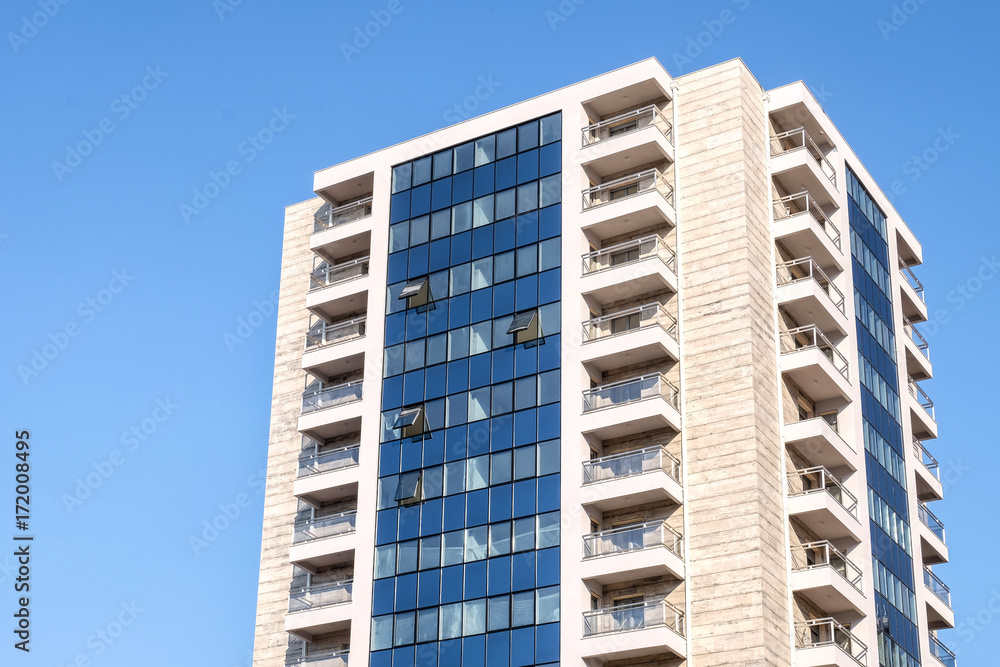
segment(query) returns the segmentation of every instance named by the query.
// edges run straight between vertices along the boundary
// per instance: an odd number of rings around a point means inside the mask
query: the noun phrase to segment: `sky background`
[[[12,526],[15,430],[32,431],[33,651],[27,660],[11,648],[10,621],[15,601],[9,527],[0,530],[0,664],[68,665],[82,656],[94,666],[247,665],[252,645],[275,333],[272,295],[278,286],[284,206],[309,198],[316,170],[654,55],[675,76],[741,56],[766,89],[802,79],[825,100],[824,107],[884,190],[899,180],[896,207],[923,244],[925,266],[918,268],[935,322],[924,325],[937,377],[923,385],[935,402],[942,437],[928,444],[943,466],[948,499],[932,508],[946,524],[953,563],[936,570],[952,588],[959,629],[941,634],[964,665],[993,664],[1000,625],[996,488],[1000,455],[990,414],[997,415],[999,356],[988,345],[1000,324],[1000,266],[986,265],[1000,253],[993,177],[998,149],[998,4],[963,0],[803,2],[797,1],[613,2],[609,0],[325,2],[241,0],[179,0],[163,3],[9,0],[0,7],[3,145],[0,173],[0,272],[4,321],[1,393],[0,496],[9,500],[0,524]],[[352,43],[374,12],[391,18],[373,39]],[[267,145],[248,143],[279,113],[282,128]],[[227,529],[211,534],[204,526],[228,511]],[[494,83],[488,96],[472,97],[483,79]],[[118,637],[114,621],[133,620]],[[235,175],[218,177],[232,161]]]

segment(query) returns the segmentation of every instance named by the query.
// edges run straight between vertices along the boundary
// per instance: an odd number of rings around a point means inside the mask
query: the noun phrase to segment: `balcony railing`
[[[924,288],[922,284],[913,272],[911,268],[900,262],[900,271],[906,281],[911,287],[920,299],[921,301],[925,301],[924,292]]]
[[[584,484],[589,484],[628,477],[662,469],[674,480],[680,482],[681,474],[681,464],[679,460],[667,452],[666,447],[662,445],[658,445],[638,450],[605,456],[583,462],[583,476]]]
[[[927,507],[925,503],[921,502],[918,505],[918,517],[923,524],[943,542],[945,539],[945,529],[944,525]]]
[[[348,511],[343,513],[297,522],[294,529],[293,544],[303,543],[335,536],[354,533],[356,529],[356,511]]]
[[[346,667],[349,663],[349,650],[331,652],[285,659],[285,667]]]
[[[957,662],[955,654],[942,643],[933,635],[929,635],[929,647],[931,655],[945,667],[956,667]]]
[[[771,141],[773,157],[779,155],[803,148],[807,149],[820,167],[836,188],[837,178],[836,170],[823,153],[812,138],[804,128],[797,128],[774,136]]]
[[[834,646],[840,649],[860,665],[865,666],[867,658],[867,646],[848,629],[832,618],[824,618],[795,623],[796,648],[801,649]]]
[[[838,351],[824,334],[814,325],[808,325],[783,332],[779,335],[781,354],[788,354],[807,349],[817,349],[827,357],[838,371],[845,379],[849,379],[849,365],[847,359]]]
[[[939,463],[923,445],[921,441],[914,439],[914,454],[916,458],[935,478],[940,479]]]
[[[302,413],[305,414],[328,408],[355,402],[362,399],[363,380],[356,380],[330,387],[307,388],[302,398]]]
[[[306,334],[305,350],[310,350],[356,339],[366,336],[366,318],[362,317],[348,321],[329,324],[320,318],[310,326]]]
[[[371,215],[373,198],[370,196],[365,198],[336,207],[332,207],[314,218],[314,233],[346,224],[362,219]]]
[[[588,210],[631,197],[654,191],[659,192],[670,205],[674,205],[674,198],[673,187],[663,173],[657,169],[653,168],[597,185],[582,191],[583,211]]]
[[[844,294],[840,290],[811,257],[805,257],[778,264],[776,268],[777,276],[777,285],[782,286],[805,280],[814,280],[832,300],[840,312],[846,314]]]
[[[789,218],[804,213],[811,215],[839,250],[841,246],[841,233],[807,191],[780,198],[775,203],[775,220]]]
[[[922,354],[929,360],[929,343],[920,333],[912,322],[908,319],[904,319],[904,330],[908,336]]]
[[[936,419],[934,407],[934,403],[922,388],[911,378],[908,379],[909,390],[910,394],[914,397],[922,408],[929,414],[932,419]]]
[[[584,636],[586,637],[666,626],[680,636],[684,636],[684,613],[663,599],[658,599],[584,612]]]
[[[645,107],[618,115],[587,126],[582,130],[582,146],[586,147],[608,139],[632,133],[651,126],[656,127],[668,140],[672,145],[672,126],[660,109],[655,105],[650,105]]]
[[[596,387],[583,392],[583,412],[587,413],[593,411],[640,401],[660,396],[676,409],[679,409],[679,390],[660,373],[654,373],[648,375]]]
[[[631,240],[620,243],[583,255],[583,275],[588,275],[652,258],[660,258],[668,268],[675,271],[675,253],[661,236],[655,235],[645,237]]]
[[[651,303],[589,320],[583,323],[583,343],[619,335],[657,325],[661,326],[676,342],[677,338],[677,320],[659,303]]]
[[[584,558],[594,558],[659,547],[665,547],[678,556],[682,556],[682,535],[662,521],[653,521],[640,524],[622,527],[584,535]]]
[[[311,453],[299,457],[298,477],[300,478],[335,470],[347,468],[359,465],[360,444],[354,444],[321,453]]]
[[[828,470],[823,465],[809,468],[792,471],[788,473],[789,485],[789,495],[793,497],[815,493],[826,492],[848,511],[851,515],[857,518],[857,510],[858,502],[856,497],[842,485],[838,479]]]
[[[305,587],[291,593],[289,599],[289,613],[311,610],[351,602],[352,596],[353,581],[349,580],[316,587]]]
[[[847,556],[837,549],[829,541],[819,541],[801,545],[793,546],[791,550],[793,571],[813,570],[819,568],[829,567],[840,575],[859,591],[863,593],[862,578],[862,571],[849,560]]]
[[[310,290],[317,289],[365,277],[369,274],[369,265],[370,257],[364,257],[334,265],[330,265],[324,262],[310,274]]]
[[[948,586],[932,572],[929,568],[925,567],[923,575],[925,586],[951,609],[951,603],[950,590]]]

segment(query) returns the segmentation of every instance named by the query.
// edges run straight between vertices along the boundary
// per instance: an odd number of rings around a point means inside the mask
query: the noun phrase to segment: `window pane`
[[[479,166],[493,162],[495,158],[495,140],[493,135],[479,139],[475,141],[475,166]]]
[[[514,453],[514,479],[517,480],[533,477],[535,474],[536,455],[535,446],[531,445],[517,448]]]
[[[504,522],[490,525],[489,546],[489,553],[490,557],[504,555],[510,553],[511,545],[511,524],[508,522]]]
[[[515,626],[531,625],[534,621],[535,593],[531,591],[520,593],[515,593],[512,597],[512,625]]]
[[[422,609],[417,612],[417,642],[435,641],[438,636],[438,609],[436,608]]]
[[[559,621],[559,586],[537,589],[537,624],[551,623]]]
[[[435,467],[424,469],[422,481],[424,499],[430,499],[442,496],[443,476],[443,469],[440,465]]]
[[[558,370],[548,372],[538,375],[539,397],[538,404],[543,405],[559,401],[560,395],[560,375]]]
[[[465,461],[461,460],[445,464],[445,480],[444,489],[445,495],[451,495],[465,491]]]
[[[447,405],[446,424],[448,427],[455,426],[466,423],[468,415],[468,397],[466,393],[460,393],[447,397]],[[446,472],[446,496],[448,492],[447,489],[447,469]]]
[[[492,284],[493,274],[493,257],[487,257],[472,262],[472,268],[471,289],[476,290],[488,287]]]
[[[452,152],[449,148],[449,150],[438,153],[433,156],[433,175],[434,179],[442,178],[451,174],[453,163]]]
[[[538,525],[537,548],[541,549],[554,546],[558,546],[560,542],[560,517],[559,512],[552,512],[538,516]]]
[[[420,560],[419,565],[420,569],[430,569],[439,567],[441,562],[441,535],[427,537],[420,539]]]
[[[477,198],[473,203],[473,227],[481,227],[492,223],[494,219],[494,195]]]
[[[534,181],[517,187],[517,213],[523,213],[538,208],[538,183]]]
[[[424,339],[407,342],[406,347],[405,370],[409,371],[424,367]]]
[[[431,217],[431,239],[436,239],[445,237],[450,234],[451,226],[451,214],[450,209],[445,209],[434,212]]]
[[[440,614],[440,618],[439,639],[449,639],[461,636],[462,626],[462,603],[457,603],[441,607]]]
[[[493,386],[492,407],[492,417],[513,411],[512,396],[513,384],[509,382]]]
[[[464,559],[464,540],[465,534],[463,530],[443,534],[443,551],[442,566],[461,564]]]
[[[463,633],[465,636],[484,633],[486,630],[486,599],[464,602],[464,624]]]
[[[469,352],[469,327],[463,327],[448,332],[448,361],[464,358],[468,356]]]
[[[477,389],[470,392],[469,395],[468,421],[471,422],[478,421],[489,417],[490,399],[490,390],[488,386],[483,388]]]
[[[450,273],[450,295],[452,296],[466,293],[470,291],[471,273],[471,263],[467,263],[451,268]]]
[[[411,164],[407,163],[393,168],[392,173],[392,185],[391,192],[396,193],[408,189],[411,183]]]
[[[511,280],[515,277],[515,252],[511,251],[495,256],[494,261],[494,282],[499,283]]]
[[[537,381],[534,376],[529,376],[516,380],[515,385],[515,402],[514,409],[518,410],[535,407],[536,403],[536,389]]]
[[[417,570],[418,552],[418,544],[417,540],[413,540],[398,544],[397,573],[402,573],[413,572]]]
[[[514,521],[513,540],[513,551],[516,552],[534,549],[535,543],[535,517],[526,517]]]
[[[427,338],[426,343],[426,355],[425,359],[426,365],[431,366],[446,361],[447,341],[446,334],[443,333]]]
[[[502,132],[497,135],[496,154],[496,158],[500,159],[512,155],[517,152],[517,133],[515,127]]]
[[[392,644],[393,630],[393,615],[388,615],[379,617],[373,618],[372,631],[372,650],[391,648]]]
[[[398,345],[386,348],[385,352],[384,373],[385,377],[401,374],[404,370],[404,345]]]
[[[533,121],[522,125],[518,129],[518,150],[521,151],[529,150],[536,147],[538,143],[539,125],[538,121]]]
[[[561,202],[561,182],[559,173],[545,178],[540,181],[540,199],[539,206],[543,207],[555,204]]]
[[[473,207],[472,202],[465,202],[452,208],[452,234],[457,234],[468,230],[472,228],[472,211]]]
[[[395,574],[396,549],[395,544],[391,544],[376,547],[375,562],[375,577],[380,578],[389,577]]]
[[[549,474],[558,472],[560,468],[559,455],[559,440],[553,440],[538,444],[538,475],[543,476]]]
[[[466,529],[466,551],[465,558],[466,562],[482,560],[486,558],[487,548],[487,526],[478,526],[478,527]]]
[[[414,612],[396,614],[395,621],[394,646],[399,646],[413,643],[415,634],[415,622],[416,618]]]
[[[489,455],[468,459],[467,464],[467,490],[471,491],[478,489],[485,488],[488,484],[487,480],[488,476],[489,462]]]
[[[510,623],[510,598],[506,595],[489,599],[489,631],[506,629]]]
[[[404,222],[390,227],[390,253],[396,252],[402,250],[407,249],[409,244],[409,222]]]
[[[473,355],[489,351],[491,347],[492,326],[490,320],[472,325],[470,343],[470,355]]]
[[[495,194],[495,200],[496,220],[501,220],[515,215],[515,191],[513,188]]]
[[[522,247],[517,249],[517,276],[520,277],[537,272],[537,268],[538,248],[534,245]]]
[[[538,269],[540,272],[559,267],[561,263],[561,250],[559,237],[544,241],[539,244],[539,264]]]
[[[561,140],[561,114],[555,114],[540,120],[541,129],[541,146]]]
[[[453,170],[456,173],[472,168],[473,164],[473,145],[470,141],[469,143],[459,146],[454,149],[454,161]]]

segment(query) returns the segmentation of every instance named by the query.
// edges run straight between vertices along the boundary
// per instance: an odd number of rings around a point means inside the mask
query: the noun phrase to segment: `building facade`
[[[926,505],[943,497],[936,462],[923,443],[938,436],[932,403],[917,382],[932,377],[928,346],[915,325],[928,319],[921,286],[910,268],[922,262],[922,248],[805,86],[801,82],[765,92],[739,59],[674,79],[654,60],[647,60],[316,173],[314,198],[286,209],[254,665],[481,666],[767,665],[906,667],[955,663],[937,632],[955,626],[948,589],[931,567],[948,561],[943,527]]]

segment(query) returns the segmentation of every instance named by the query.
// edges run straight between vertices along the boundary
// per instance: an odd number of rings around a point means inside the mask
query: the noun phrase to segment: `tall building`
[[[955,624],[948,589],[931,567],[949,560],[943,527],[925,504],[943,498],[935,461],[923,444],[938,435],[932,403],[917,382],[932,377],[927,345],[914,325],[928,318],[921,286],[910,269],[923,261],[919,244],[805,85],[799,82],[766,92],[739,59],[674,79],[654,60],[647,60],[315,173],[315,197],[286,210],[254,665],[487,666],[761,665],[907,667],[955,663],[936,633]]]

